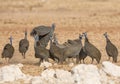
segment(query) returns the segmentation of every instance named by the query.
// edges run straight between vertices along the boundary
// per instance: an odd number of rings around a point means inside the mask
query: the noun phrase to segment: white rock
[[[23,79],[26,78],[26,75],[22,73],[18,66],[16,65],[8,65],[10,66],[5,66],[1,68],[0,69],[0,81],[4,81],[2,82],[9,81],[14,81],[19,79]]]
[[[59,64],[55,63],[54,63],[55,66]]]
[[[44,63],[41,63],[40,67],[43,67],[47,68],[53,65],[51,64],[53,63],[46,62],[42,62]]]
[[[94,84],[101,84],[101,80],[99,79],[101,79],[98,69],[95,65],[89,65],[82,64],[78,65],[73,68],[72,69],[74,81],[77,83],[75,84],[93,84],[93,80],[94,82]]]
[[[42,77],[43,84],[56,84],[56,80],[54,76],[55,72],[55,70],[53,69],[48,69],[46,70],[41,73],[41,79]]]
[[[55,73],[57,80],[57,84],[73,84],[74,82],[71,72],[70,72],[63,70],[56,69],[55,72],[57,73]]]
[[[120,77],[120,67],[110,62],[106,61],[102,63],[102,70],[106,73],[112,76],[119,77]]]
[[[52,69],[48,69],[44,71],[41,73],[41,76],[33,78],[31,82],[33,84],[73,84],[74,82],[74,81],[70,72],[62,70],[57,69],[57,70]]]
[[[108,81],[109,79],[106,74],[101,68],[99,71],[101,78],[101,83],[104,84],[109,84]]]
[[[26,78],[24,78],[24,84],[30,84],[30,82],[33,77],[34,76],[26,75]]]
[[[115,81],[111,80],[109,80],[107,84],[116,84]]]
[[[34,77],[33,77],[30,84],[43,84],[43,79],[42,81],[40,76],[36,76]]]
[[[35,77],[31,80],[31,84],[56,84],[56,81],[54,77],[55,71],[56,70],[51,69],[47,69],[41,73],[41,76]]]
[[[23,64],[20,63],[16,65],[21,68],[22,66],[23,68]]]
[[[48,78],[54,77],[55,71],[54,69],[48,69],[44,70],[41,74],[42,77],[46,78],[50,77]]]
[[[90,65],[82,64],[78,65],[72,68],[71,72],[60,69],[47,69],[42,72],[40,76],[34,76],[34,77],[29,75],[25,75],[20,69],[20,67],[23,67],[23,64],[21,64],[5,66],[1,68],[0,69],[0,83],[4,84],[4,82],[8,81],[13,82],[14,80],[15,84],[19,78],[20,79],[24,80],[24,83],[27,84],[94,84],[92,83],[97,84],[118,84],[120,83],[119,79],[120,75],[120,67],[111,63],[106,61],[102,63],[102,68],[99,70],[96,65],[94,65],[88,64]],[[110,76],[106,75],[108,74],[112,76]],[[46,64],[48,64],[47,62]],[[45,65],[44,67],[46,67]]]
[[[69,66],[69,67],[73,67],[74,65],[74,63],[70,63]]]

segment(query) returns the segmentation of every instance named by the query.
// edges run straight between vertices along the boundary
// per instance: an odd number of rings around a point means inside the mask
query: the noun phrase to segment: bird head
[[[108,36],[107,32],[106,31],[103,35],[107,38]]]
[[[83,35],[86,39],[87,36],[87,32],[84,32]]]
[[[39,41],[39,37],[36,33],[36,35],[34,35],[34,39],[36,42]]]

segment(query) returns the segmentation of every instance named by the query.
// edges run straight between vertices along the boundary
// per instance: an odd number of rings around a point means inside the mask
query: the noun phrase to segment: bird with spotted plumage
[[[106,40],[106,47],[105,47],[108,57],[108,59],[109,61],[111,56],[113,58],[113,62],[117,62],[118,52],[118,50],[116,46],[112,43],[108,37],[108,35],[106,31],[103,35],[105,36]]]
[[[15,50],[14,49],[13,44],[12,46],[12,41],[13,39],[11,35],[9,39],[10,41],[10,43],[6,44],[3,49],[2,54],[2,58],[5,58],[7,64],[8,62],[9,64],[9,61],[13,56]]]
[[[24,34],[25,32],[25,36],[23,40],[22,38],[19,43],[19,51],[22,55],[25,60],[25,55],[28,50],[29,46],[29,42],[27,38],[27,30],[25,30]]]

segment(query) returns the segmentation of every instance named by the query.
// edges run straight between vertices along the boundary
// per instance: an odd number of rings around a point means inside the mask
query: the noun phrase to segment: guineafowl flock
[[[38,26],[33,29],[30,34],[34,39],[34,49],[35,55],[34,53],[35,58],[36,58],[40,59],[39,64],[44,61],[48,61],[49,63],[49,59],[52,59],[53,61],[58,63],[61,64],[68,62],[66,59],[71,59],[71,58],[76,60],[76,64],[81,63],[81,61],[82,59],[84,64],[86,62],[84,61],[88,55],[92,59],[91,63],[93,63],[94,59],[95,59],[98,64],[100,63],[102,55],[99,49],[89,41],[87,34],[87,32],[85,32],[81,34],[78,35],[78,39],[71,40],[69,39],[65,42],[62,44],[59,43],[56,35],[54,32],[56,27],[54,23],[50,26]],[[109,61],[111,56],[113,60],[113,62],[117,62],[118,52],[118,50],[115,45],[111,42],[107,33],[106,31],[104,34],[103,34],[106,40],[106,45],[105,49],[108,56],[108,59]],[[12,44],[12,36],[10,36],[9,41],[10,39],[10,43],[6,44],[3,49],[2,54],[2,58],[5,58],[7,64],[8,62],[9,64],[9,60],[13,57],[14,53],[14,48]],[[19,41],[19,51],[22,55],[25,60],[25,55],[29,48],[29,40],[27,38],[27,30],[25,30],[25,37]],[[48,46],[48,42],[50,42],[50,47],[49,49],[45,48]],[[84,44],[82,44],[82,40],[84,37]]]

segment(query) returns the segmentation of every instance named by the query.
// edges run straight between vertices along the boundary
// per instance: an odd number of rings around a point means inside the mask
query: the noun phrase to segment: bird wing
[[[29,41],[26,39],[22,39],[21,41],[20,39],[19,46],[24,46],[25,47],[29,46]]]
[[[51,31],[51,27],[47,26],[37,26],[39,27],[35,27],[33,30],[37,32],[38,35],[42,35],[41,36],[46,34],[50,32]]]
[[[113,56],[113,55],[117,56],[118,55],[118,51],[116,47],[114,47],[116,46],[111,43],[107,43],[106,47],[106,51],[109,56]]]
[[[87,46],[87,43],[84,47],[86,53],[87,52],[88,55],[91,55],[91,51],[93,55],[97,53],[101,53],[99,51],[93,44],[89,43]],[[94,52],[93,53],[93,51],[94,51]]]

